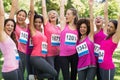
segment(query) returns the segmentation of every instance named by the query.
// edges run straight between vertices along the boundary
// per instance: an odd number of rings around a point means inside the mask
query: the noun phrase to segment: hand
[[[35,78],[33,74],[30,74],[28,78],[30,80],[35,80]]]
[[[88,3],[89,1],[89,5],[93,5],[93,0],[89,0]]]

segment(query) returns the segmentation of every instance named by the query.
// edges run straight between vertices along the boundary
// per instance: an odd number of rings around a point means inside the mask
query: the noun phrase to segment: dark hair
[[[38,12],[34,11],[34,14],[37,15],[37,13]],[[29,11],[28,14],[29,16],[29,13],[32,11]]]
[[[16,27],[16,21],[15,23],[14,19],[6,19],[4,22],[4,28],[8,22],[11,21],[13,22],[14,26],[13,32],[12,32],[10,36],[12,39],[16,44],[17,46],[17,42],[16,37],[14,32]]]
[[[38,15],[34,15],[34,23],[36,18],[40,18],[43,24],[44,21],[42,16],[37,14]]]
[[[67,10],[71,10],[73,15],[76,16],[74,20],[74,24],[77,24],[78,18],[77,10],[75,8],[71,8]]]
[[[15,23],[14,19],[5,19],[4,24],[4,28],[8,22],[11,21],[14,23],[14,32],[16,27],[16,21]]]
[[[24,12],[27,18],[27,12],[24,10],[23,9],[19,10],[16,14],[18,15],[20,12]]]
[[[117,29],[118,21],[116,20],[111,20],[108,22],[112,22],[115,28],[115,31]],[[115,32],[113,33],[109,35],[108,35],[106,39],[108,39],[112,36],[113,36]]]
[[[81,34],[79,30],[81,25],[84,24],[87,26],[87,34],[86,32],[87,36],[90,32],[90,23],[89,19],[85,19],[87,18],[78,20],[77,24],[75,25],[77,25],[78,37],[80,39],[82,35]]]

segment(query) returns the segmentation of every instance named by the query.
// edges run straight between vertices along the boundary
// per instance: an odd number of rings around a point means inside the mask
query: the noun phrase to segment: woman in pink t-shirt
[[[23,73],[24,74],[26,66],[26,50],[28,38],[28,31],[27,33],[28,29],[28,25],[25,23],[26,17],[27,19],[27,15],[26,11],[21,9],[22,10],[19,10],[16,14],[16,26],[15,33],[18,45],[18,47],[17,45],[19,55],[21,60],[21,61],[20,65],[21,63],[20,67]]]
[[[19,67],[19,61],[20,59],[18,54],[17,49],[15,42],[16,42],[16,38],[13,36],[15,36],[14,32],[16,25],[15,21],[11,18],[13,18],[12,16],[15,11],[16,10],[13,8],[13,6],[15,7],[17,3],[18,0],[12,0],[12,7],[11,9],[13,9],[15,10],[14,11],[13,10],[10,10],[14,12],[12,12],[10,15],[10,18],[12,19],[6,19],[4,23],[4,9],[2,0],[0,0],[0,49],[3,55],[4,60],[2,68],[2,75],[4,79],[5,80],[23,80],[20,73],[18,72],[20,72]],[[13,3],[15,2],[16,4]]]
[[[35,15],[34,17],[34,0],[31,0],[30,9],[31,13],[30,18],[31,16],[30,21],[30,30],[33,46],[33,48],[30,59],[31,63],[33,66],[35,70],[35,72],[37,76],[38,79],[41,80],[45,78],[51,78],[56,76],[57,74],[56,70],[47,62],[45,58],[48,51],[47,46],[47,40],[46,36],[41,32],[43,31],[40,24],[41,24],[42,21],[40,17],[42,16],[38,15]]]
[[[58,25],[57,27],[58,19],[58,14],[55,10],[51,10],[47,13],[49,14],[47,16],[46,1],[44,0],[42,0],[42,12],[44,20],[44,32],[47,38],[48,46],[48,53],[46,57],[46,60],[54,67],[58,69],[57,73],[58,71],[59,73],[59,62],[58,61],[59,57],[59,53],[60,39],[60,34],[61,30],[60,29]]]

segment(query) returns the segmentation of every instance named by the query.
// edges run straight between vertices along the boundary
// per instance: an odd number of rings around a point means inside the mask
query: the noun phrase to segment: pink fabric
[[[107,35],[103,32],[103,30],[102,28],[99,32],[94,35],[94,42],[100,45],[101,41],[105,39]]]
[[[106,40],[103,40],[101,43],[101,48],[99,49],[104,50],[104,59],[102,63],[99,63],[100,68],[102,68],[106,70],[112,69],[116,67],[115,66],[112,58],[114,50],[116,49],[117,45],[117,44],[112,42],[112,38]]]
[[[18,69],[19,64],[19,60],[16,59],[16,54],[19,54],[15,51],[17,51],[16,45],[15,44],[11,38],[9,37],[8,36],[4,42],[0,42],[0,50],[1,50],[3,55],[4,61],[2,68],[2,72],[8,72]]]
[[[19,41],[20,36],[20,32],[23,31],[27,32],[28,30],[28,28],[22,28],[18,25],[16,25],[15,34],[16,34],[16,38],[18,42],[18,50],[26,54],[26,50],[27,44],[24,44]]]
[[[65,29],[61,32],[60,39],[60,56],[68,56],[72,55],[76,53],[76,44],[78,42],[74,42],[76,43],[74,45],[67,45],[65,42],[65,37],[68,32],[69,35],[69,33],[76,36],[76,41],[77,41],[78,34],[77,30],[73,30],[69,29],[68,25],[66,25]]]
[[[45,26],[44,31],[47,38],[48,44],[48,52],[47,56],[55,56],[59,54],[59,46],[55,46],[51,44],[51,38],[52,34],[56,34],[60,36],[60,34],[61,32],[59,27],[51,24],[51,23],[48,22]]]
[[[105,39],[107,35],[103,32],[103,30],[102,28],[99,32],[94,35],[94,39],[95,47],[94,51],[96,58],[97,61],[98,59],[98,50],[99,52],[101,42]],[[97,45],[97,46],[96,47],[96,45]]]
[[[33,46],[34,46],[32,51],[31,56],[38,56],[45,57],[46,55],[47,54],[42,54],[42,42],[46,42],[47,44],[47,40],[46,36],[41,33],[42,32],[36,31],[36,34],[33,36],[32,37]]]
[[[88,49],[88,53],[82,56],[79,56],[78,63],[78,69],[79,69],[89,66],[96,66],[96,61],[94,53],[94,43],[91,41],[90,40],[87,36],[81,43],[79,40],[78,45],[79,45],[85,42],[86,42]]]
[[[31,37],[30,36],[30,30],[28,28],[28,39],[26,51],[26,54],[30,55],[32,53],[33,47],[34,46],[30,46]],[[28,26],[29,26],[29,25],[28,24]]]

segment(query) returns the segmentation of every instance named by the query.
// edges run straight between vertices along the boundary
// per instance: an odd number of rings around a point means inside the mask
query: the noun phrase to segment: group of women
[[[3,55],[4,59],[4,61],[2,69],[2,75],[4,79],[5,80],[24,80],[24,77],[25,67],[28,73],[27,80],[43,80],[46,78],[49,80],[59,80],[59,76],[60,68],[63,76],[63,80],[77,80],[77,73],[78,75],[78,80],[93,80],[95,79],[95,75],[97,75],[97,80],[114,80],[115,68],[114,61],[113,63],[112,56],[117,46],[120,38],[119,32],[120,26],[120,16],[117,22],[117,20],[110,20],[108,23],[108,17],[107,13],[108,1],[106,0],[105,5],[104,13],[105,17],[104,16],[105,20],[100,16],[96,17],[95,22],[96,27],[96,31],[94,30],[93,7],[93,0],[89,0],[88,3],[89,1],[90,18],[82,18],[78,19],[77,11],[73,8],[71,8],[66,11],[66,15],[64,17],[64,8],[65,0],[60,0],[60,19],[59,21],[58,18],[58,13],[54,10],[49,11],[47,15],[46,2],[46,0],[42,0],[42,16],[38,14],[34,11],[34,0],[30,0],[30,10],[28,14],[29,22],[29,24],[26,24],[25,21],[27,17],[27,14],[25,10],[21,10],[17,11],[16,16],[16,23],[13,18],[17,7],[18,1],[19,0],[12,0],[12,6],[9,19],[5,19],[5,22],[4,19],[4,11],[3,0],[0,0],[0,49]],[[57,25],[60,20],[60,25],[60,26]],[[103,23],[105,23],[105,25],[103,28]]]

